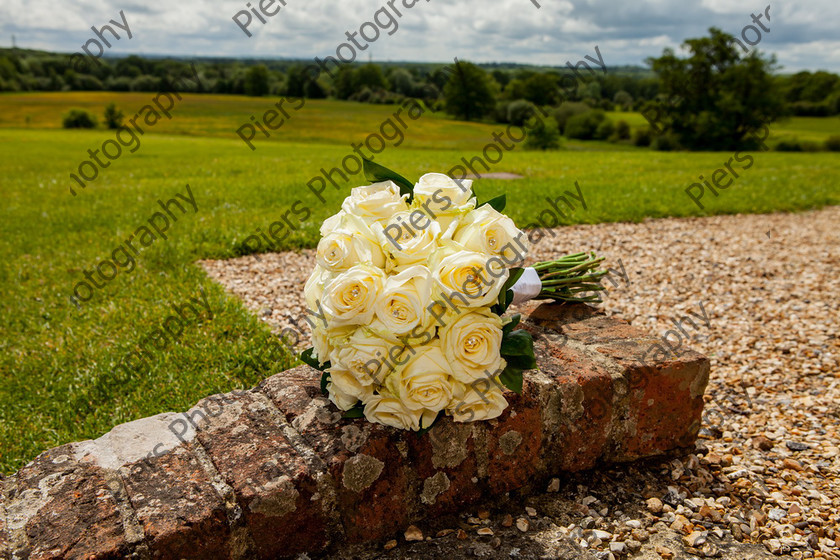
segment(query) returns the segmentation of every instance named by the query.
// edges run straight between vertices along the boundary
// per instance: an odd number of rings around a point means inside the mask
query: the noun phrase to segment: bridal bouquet
[[[312,316],[312,347],[302,354],[302,360],[322,371],[321,389],[347,417],[365,417],[369,421],[417,431],[427,431],[442,414],[462,423],[498,417],[507,406],[503,388],[522,392],[522,371],[536,367],[531,335],[517,326],[520,316],[503,317],[509,305],[536,299],[571,301],[598,301],[599,279],[607,272],[596,270],[602,260],[584,252],[523,269],[529,246],[528,237],[504,214],[505,194],[479,204],[469,180],[456,181],[441,173],[427,173],[415,184],[377,164],[365,160],[365,173],[372,185],[353,188],[339,212],[322,223],[316,257],[316,265],[304,288],[307,306]]]

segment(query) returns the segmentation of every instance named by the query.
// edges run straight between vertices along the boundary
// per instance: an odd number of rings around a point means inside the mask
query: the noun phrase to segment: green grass
[[[792,117],[780,120],[771,126],[770,141],[776,141],[782,138],[796,137],[804,141],[824,142],[830,136],[840,134],[840,116],[833,117]],[[638,112],[612,112],[606,114],[614,121],[624,120],[630,125],[631,129],[646,128],[650,126],[649,122]]]
[[[183,410],[207,394],[250,386],[290,364],[290,356],[267,342],[268,328],[210,280],[194,262],[203,258],[225,258],[246,252],[241,242],[259,228],[263,231],[298,199],[312,214],[282,245],[287,249],[314,246],[320,221],[335,212],[350,186],[362,182],[358,176],[340,190],[329,188],[324,206],[303,185],[322,167],[335,167],[349,151],[349,141],[362,141],[395,107],[310,101],[280,138],[264,142],[252,153],[223,123],[239,123],[269,100],[188,97],[170,124],[143,137],[143,145],[135,154],[125,154],[76,197],[70,196],[68,176],[90,148],[98,148],[113,132],[52,130],[43,127],[67,107],[85,105],[77,93],[63,105],[59,94],[0,96],[1,118],[16,128],[0,128],[0,173],[4,203],[0,208],[0,282],[3,293],[0,316],[0,472],[12,472],[47,447],[100,435],[118,423],[169,410]],[[509,192],[508,213],[522,226],[534,222],[547,205],[544,197],[559,195],[579,182],[589,208],[572,213],[572,222],[638,221],[648,217],[799,210],[840,203],[840,159],[829,153],[755,153],[755,165],[717,199],[711,198],[702,213],[682,192],[701,173],[707,176],[730,157],[724,153],[662,153],[636,149],[604,151],[610,144],[570,143],[566,151],[541,153],[513,150],[491,170],[523,174],[518,182],[482,180],[475,183],[482,198]],[[478,155],[495,126],[452,122],[432,114],[410,124],[404,145],[384,151],[377,160],[413,178],[424,172],[449,170],[461,157]],[[68,299],[82,272],[108,256],[157,209],[157,199],[170,199],[189,182],[199,208],[171,226],[168,241],[159,241],[136,257],[137,270],[119,274],[79,310]],[[183,303],[201,289],[206,293],[216,317],[187,327],[179,341],[159,353],[148,370],[121,383],[111,382],[113,367],[171,313],[170,303]],[[31,117],[30,128],[19,128],[23,107],[49,106]],[[124,107],[145,102],[149,95],[125,94],[118,103]],[[117,94],[96,94],[96,107]],[[261,367],[257,356],[268,352],[268,366]]]

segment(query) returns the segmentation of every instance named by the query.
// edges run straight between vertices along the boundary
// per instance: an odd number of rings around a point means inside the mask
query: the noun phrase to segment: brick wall
[[[269,558],[328,548],[331,543],[389,538],[415,520],[454,511],[491,496],[542,482],[563,471],[579,471],[604,462],[628,461],[691,445],[698,431],[709,370],[708,359],[688,349],[678,356],[648,352],[660,342],[622,321],[595,313],[589,307],[546,304],[532,309],[523,326],[534,335],[539,371],[526,372],[523,395],[506,394],[511,405],[499,419],[463,425],[445,419],[424,437],[343,417],[319,392],[319,372],[303,365],[273,376],[254,389],[207,397],[186,413],[167,413],[121,425],[96,440],[68,444],[46,451],[14,475],[0,482],[0,558],[149,558]]]

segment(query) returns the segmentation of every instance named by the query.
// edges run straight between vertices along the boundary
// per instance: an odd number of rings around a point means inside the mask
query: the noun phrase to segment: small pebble
[[[791,441],[787,441],[786,446],[789,450],[794,451],[802,451],[810,449],[809,445],[799,442]]]
[[[409,542],[422,541],[424,537],[422,531],[417,527],[411,524],[404,533],[405,540]]]
[[[505,514],[501,523],[502,527],[511,527],[513,524],[513,519],[511,515],[509,514]]]
[[[397,542],[394,538],[385,543],[384,547],[382,548],[387,551],[392,549],[396,547],[397,546]]]
[[[529,521],[525,518],[521,517],[517,519],[516,524],[517,529],[523,533],[528,531],[530,526]]]
[[[659,513],[662,511],[663,505],[662,501],[658,498],[654,497],[647,500],[646,504],[649,511],[653,513]]]
[[[773,448],[774,444],[770,439],[762,435],[760,435],[753,438],[753,444],[759,449],[763,451],[768,451]]]
[[[639,551],[642,546],[642,542],[632,539],[628,539],[624,543],[631,553],[635,553]]]
[[[547,492],[552,493],[554,493],[559,492],[560,486],[560,482],[559,478],[553,478],[550,482],[547,489]]]
[[[674,556],[674,552],[670,548],[660,545],[655,546],[655,550],[663,559],[668,560],[672,559]]]
[[[783,468],[798,471],[803,471],[803,466],[798,461],[788,458],[784,458],[782,464]]]
[[[444,529],[437,532],[436,535],[437,538],[442,538],[447,536],[455,532],[455,530],[453,529]]]
[[[477,534],[481,536],[493,536],[494,532],[489,527],[484,527],[477,530]]]
[[[537,510],[532,507],[525,507],[525,510],[528,516],[532,517],[536,517],[537,515]]]
[[[460,540],[466,540],[468,537],[467,533],[463,530],[462,529],[458,529],[457,531],[456,538]]]
[[[702,531],[693,531],[683,539],[688,546],[695,548],[705,543],[707,538],[707,533]]]
[[[785,510],[778,508],[772,508],[768,513],[769,518],[775,521],[779,521],[787,515],[787,513]]]

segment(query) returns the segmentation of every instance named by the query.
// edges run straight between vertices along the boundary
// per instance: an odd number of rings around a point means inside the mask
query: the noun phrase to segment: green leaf
[[[494,198],[479,205],[479,207],[485,205],[489,205],[493,208],[499,212],[503,212],[506,206],[506,194],[502,194]]]
[[[322,366],[319,362],[318,359],[313,356],[314,352],[314,347],[310,347],[302,352],[299,356],[300,360],[310,366],[320,371],[324,371],[328,370],[331,366],[330,362],[325,362]]]
[[[364,417],[364,406],[359,403],[352,408],[344,413],[342,417],[350,419],[355,418],[360,418]]]
[[[522,370],[528,370],[537,368],[535,357],[531,356],[514,356],[510,355],[508,356],[504,356],[507,366]]]
[[[330,373],[327,371],[323,371],[320,381],[320,388],[323,395],[327,397],[328,393],[327,386],[330,381]]]
[[[517,282],[524,272],[524,268],[515,268],[510,270],[509,277],[504,284],[498,296],[498,303],[491,308],[491,310],[498,315],[502,315],[509,307],[513,299],[514,295],[511,289],[513,285]]]
[[[499,375],[499,381],[508,389],[518,394],[522,394],[523,378],[522,370],[509,366]]]
[[[421,419],[421,424],[420,429],[415,433],[419,436],[422,436],[431,430],[440,419],[443,415],[443,411],[440,411],[436,417],[429,426],[425,427],[422,426],[422,416]]]
[[[413,191],[414,185],[401,175],[391,170],[368,159],[364,159],[364,172],[367,179],[373,183],[390,180],[399,186],[401,195],[408,195],[409,204],[413,198]]]
[[[501,346],[501,352],[502,356],[534,356],[533,341],[531,334],[524,330],[520,329],[504,334]]]
[[[510,321],[503,326],[503,334],[508,334],[520,323],[521,319],[521,314],[515,314],[510,317]]]

